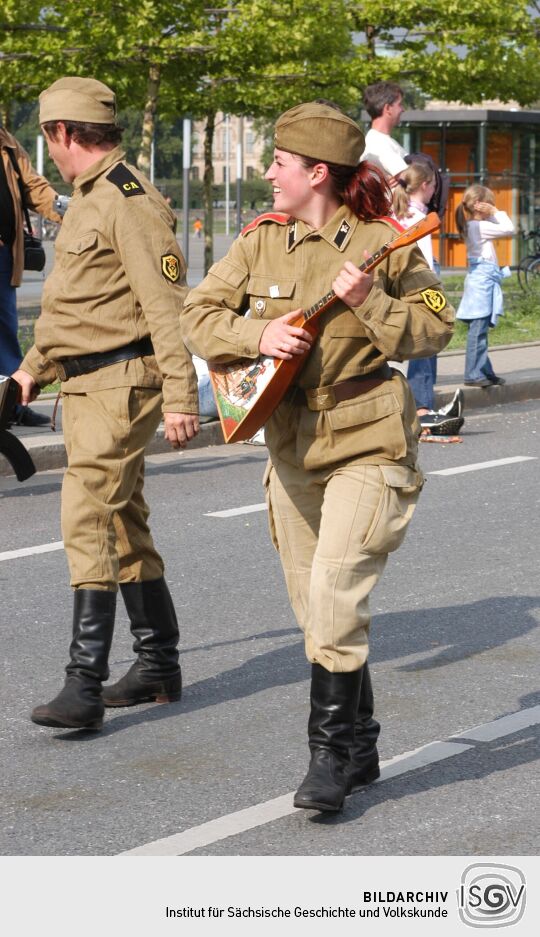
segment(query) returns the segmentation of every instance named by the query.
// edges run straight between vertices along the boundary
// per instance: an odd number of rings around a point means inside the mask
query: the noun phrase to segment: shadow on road
[[[465,605],[382,615],[377,617],[374,626],[380,634],[373,663],[398,659],[400,651],[408,655],[425,652],[431,655],[424,660],[393,668],[398,672],[409,673],[450,665],[499,646],[538,627],[537,613],[540,608],[540,600],[534,597],[507,596],[483,600]],[[293,642],[252,657],[238,666],[186,686],[181,701],[163,706],[154,705],[109,712],[103,732],[109,735],[138,724],[174,718],[232,701],[248,698],[267,689],[295,684],[309,679],[309,665],[305,658],[302,640],[294,628],[265,632],[253,637],[291,636]],[[445,648],[433,658],[433,644],[435,639]],[[376,692],[384,693],[384,674],[377,681]],[[82,739],[82,733],[71,733],[58,737],[66,739]],[[226,642],[219,642],[205,646],[210,651]],[[300,640],[294,641],[295,633]]]

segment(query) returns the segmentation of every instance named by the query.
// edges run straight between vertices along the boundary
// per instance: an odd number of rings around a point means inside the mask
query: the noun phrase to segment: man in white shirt
[[[387,81],[380,81],[366,87],[363,97],[364,105],[372,120],[371,128],[366,135],[366,145],[361,160],[367,160],[380,168],[385,174],[390,185],[395,185],[399,176],[407,167],[404,157],[407,155],[406,151],[391,135],[392,130],[399,125],[404,108],[403,103],[403,92],[398,84]]]

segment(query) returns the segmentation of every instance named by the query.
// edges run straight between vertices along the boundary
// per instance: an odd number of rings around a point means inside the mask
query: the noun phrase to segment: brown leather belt
[[[386,364],[379,368],[364,375],[360,375],[335,384],[316,388],[304,389],[296,387],[287,393],[286,399],[296,404],[307,406],[310,410],[317,411],[331,409],[341,402],[352,399],[364,394],[393,377],[393,370]]]

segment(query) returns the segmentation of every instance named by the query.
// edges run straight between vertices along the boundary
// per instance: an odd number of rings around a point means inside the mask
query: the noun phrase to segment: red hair
[[[358,218],[364,221],[369,221],[389,215],[392,210],[392,198],[390,190],[383,173],[374,165],[366,161],[362,161],[355,167],[344,166],[301,156],[297,156],[305,168],[312,168],[319,163],[324,162],[328,169],[336,193]]]

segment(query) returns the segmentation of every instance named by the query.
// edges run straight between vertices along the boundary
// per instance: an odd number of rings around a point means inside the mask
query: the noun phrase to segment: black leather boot
[[[354,735],[354,723],[358,708],[361,678],[361,670],[350,673],[331,673],[318,664],[313,664],[311,684],[311,711],[308,728],[311,761],[307,775],[294,796],[294,807],[330,811],[340,811],[347,792],[347,778],[345,772]]]
[[[380,724],[373,718],[374,704],[373,692],[368,664],[366,663],[361,670],[361,686],[358,710],[355,721],[354,739],[350,753],[350,760],[346,769],[346,774],[348,785],[347,793],[351,793],[373,782],[380,776],[379,759],[376,744],[380,731]]]
[[[177,701],[181,698],[182,682],[178,651],[179,632],[175,609],[164,577],[159,579],[137,583],[121,583],[120,588],[130,620],[132,633],[135,639],[133,649],[138,658],[123,677],[116,683],[103,688],[103,700],[106,707],[131,706],[150,701],[161,703]]]
[[[70,649],[70,662],[66,668],[67,677],[64,687],[56,697],[48,704],[36,707],[31,714],[32,721],[40,725],[62,728],[80,728],[98,730],[102,728],[104,709],[101,688],[102,681],[109,677],[108,660],[113,635],[116,600],[116,593],[98,590],[77,589],[74,594],[73,637]]]

